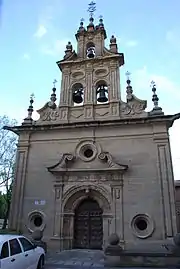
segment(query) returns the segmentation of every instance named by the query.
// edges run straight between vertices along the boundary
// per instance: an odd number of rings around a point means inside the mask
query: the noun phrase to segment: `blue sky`
[[[61,76],[58,68],[55,62],[63,58],[66,42],[71,41],[76,47],[76,43],[74,35],[79,27],[80,18],[85,18],[85,24],[88,24],[88,17],[87,8],[90,1],[84,0],[69,1],[61,0],[33,0],[29,1],[19,0],[2,0],[0,27],[0,80],[1,98],[0,115],[7,114],[9,117],[14,118],[21,122],[23,118],[27,115],[26,111],[31,93],[35,93],[35,101],[34,106],[35,110],[41,108],[50,97],[53,79],[57,78],[57,96],[59,102],[60,82]],[[153,0],[149,1],[145,0],[128,1],[116,0],[107,1],[97,0],[96,3],[97,9],[94,16],[97,22],[99,15],[103,16],[104,22],[108,37],[106,41],[107,48],[109,45],[109,38],[113,33],[117,38],[119,51],[124,53],[125,57],[125,65],[121,70],[121,87],[122,99],[125,99],[125,73],[127,70],[131,72],[132,86],[137,97],[148,100],[148,109],[152,108],[150,83],[153,78],[157,85],[157,91],[161,105],[165,113],[175,113],[180,112],[180,78],[179,73],[180,51],[180,15],[179,17],[180,3],[178,0]],[[174,167],[175,178],[180,180],[180,151],[177,146],[178,142],[178,135],[180,132],[180,122],[176,122],[171,131],[171,139]]]

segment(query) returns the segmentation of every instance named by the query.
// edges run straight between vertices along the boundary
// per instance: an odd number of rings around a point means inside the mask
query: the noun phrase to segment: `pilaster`
[[[156,142],[157,154],[157,163],[158,175],[160,182],[161,195],[162,205],[162,225],[164,236],[164,238],[171,237],[172,237],[176,234],[177,230],[176,223],[175,202],[174,183],[172,166],[172,162],[171,158],[169,141],[168,136],[164,134],[164,136],[159,134],[159,135],[155,134],[154,139],[155,144]]]
[[[10,211],[9,223],[9,227],[13,230],[20,231],[21,227],[21,223],[23,206],[24,189],[27,166],[28,153],[29,147],[29,142],[25,142],[21,143],[21,141],[18,146],[16,160],[16,162],[15,177],[13,185],[12,199]]]

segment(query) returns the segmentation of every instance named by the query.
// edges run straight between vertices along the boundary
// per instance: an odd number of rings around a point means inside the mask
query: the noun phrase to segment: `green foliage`
[[[11,199],[13,182],[14,177],[15,165],[15,160],[17,145],[16,147],[17,141],[17,136],[13,133],[7,130],[3,129],[4,126],[13,126],[17,124],[18,123],[14,120],[10,120],[7,116],[0,116],[0,189],[3,193],[0,194],[0,219],[2,215],[4,219],[3,229],[4,228],[6,228],[7,224]]]
[[[5,193],[1,193],[0,191],[0,219],[4,219],[5,217],[7,206],[6,198],[6,194]]]
[[[0,234],[13,234],[18,235],[16,234],[21,234],[21,233],[14,230],[6,229],[0,229]]]

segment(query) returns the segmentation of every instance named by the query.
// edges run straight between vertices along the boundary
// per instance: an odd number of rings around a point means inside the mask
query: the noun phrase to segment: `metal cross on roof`
[[[151,83],[150,83],[152,88],[156,86],[155,82],[152,80]]]
[[[129,80],[131,74],[128,70],[125,74],[128,80]]]
[[[54,88],[55,88],[57,81],[55,78],[53,82]]]
[[[30,96],[30,100],[34,100],[35,96],[33,92]]]
[[[87,12],[88,11],[90,15],[91,18],[93,16],[94,12],[96,9],[96,3],[93,1],[90,2]]]

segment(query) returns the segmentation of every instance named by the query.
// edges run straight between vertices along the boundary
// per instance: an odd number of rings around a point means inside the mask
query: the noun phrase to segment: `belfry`
[[[125,64],[123,54],[118,51],[116,37],[112,35],[109,42],[109,48],[104,47],[107,36],[104,22],[102,16],[96,23],[93,14],[96,6],[92,1],[89,6],[90,18],[87,26],[81,19],[80,25],[76,33],[77,51],[74,50],[72,44],[68,42],[63,59],[56,62],[62,75],[59,105],[57,101],[59,92],[54,84],[50,100],[38,112],[40,118],[36,121],[32,120],[33,108],[33,98],[31,98],[28,110],[28,115],[20,126],[5,127],[19,135],[15,177],[9,226],[16,231],[20,231],[26,235],[37,229],[42,230],[49,248],[59,250],[76,248],[103,249],[106,245],[110,235],[116,233],[120,238],[121,244],[128,245],[143,241],[157,241],[171,239],[176,233],[176,218],[174,196],[174,184],[171,155],[168,131],[176,119],[180,118],[180,114],[172,115],[165,115],[160,106],[155,83],[152,82],[154,108],[150,112],[146,111],[147,101],[139,99],[135,96],[129,73],[127,72],[126,102],[121,94],[120,83],[120,67]]]

